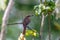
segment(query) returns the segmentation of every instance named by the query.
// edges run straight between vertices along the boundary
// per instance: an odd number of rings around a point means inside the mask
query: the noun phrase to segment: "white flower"
[[[21,33],[19,37],[18,36],[18,40],[26,40],[26,39],[22,33]]]

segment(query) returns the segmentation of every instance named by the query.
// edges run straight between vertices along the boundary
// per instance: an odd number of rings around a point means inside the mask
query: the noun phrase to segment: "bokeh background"
[[[14,6],[13,6],[11,11],[9,17],[8,23],[20,23],[24,21],[22,20],[26,17],[25,16],[34,14],[34,6],[39,4],[40,2],[40,0],[14,0],[15,3]],[[23,25],[21,24],[17,24],[15,25],[8,25],[6,29],[7,30],[6,33],[6,40],[18,40],[18,38],[23,29]],[[56,0],[57,4],[56,5],[56,12],[57,10],[56,19],[56,23],[55,24],[59,26],[59,28],[58,28],[54,26],[56,25],[52,26],[52,33],[51,31],[52,35],[51,33],[52,38],[51,36],[52,39],[50,40],[59,40],[60,37],[60,0]],[[31,22],[28,26],[34,29],[39,33],[39,32],[40,28],[39,30],[40,24],[40,19],[41,21],[40,17],[34,16],[32,17],[31,18]],[[2,23],[2,18],[5,10],[8,4],[9,0],[0,0],[0,24],[3,24]],[[47,19],[45,19],[44,30],[45,30],[43,34],[44,38],[43,36],[43,40],[48,40],[48,34],[47,36],[48,32],[48,28]],[[36,40],[39,40],[38,34],[37,33],[37,37],[32,36],[32,34],[28,34],[28,36],[26,36],[26,39],[29,40],[34,40],[32,39]],[[28,32],[31,32],[27,27],[27,30],[29,30]],[[0,26],[0,33],[1,31],[1,25]]]

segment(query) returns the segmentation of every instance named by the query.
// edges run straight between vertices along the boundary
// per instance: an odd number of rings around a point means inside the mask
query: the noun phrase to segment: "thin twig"
[[[10,23],[8,24],[6,25],[13,25],[22,24],[24,23]],[[36,29],[33,29],[28,26],[27,27],[27,28],[33,31],[34,33],[35,31],[34,30]],[[0,25],[1,25],[1,24],[0,23]]]
[[[24,23],[10,23],[8,24],[6,25],[13,25],[22,24]],[[34,33],[35,31],[34,30],[36,29],[33,29],[28,26],[27,27],[27,28],[33,31]],[[1,24],[0,23],[0,25],[1,25]]]
[[[34,30],[36,29],[33,29],[28,26],[27,27],[27,28],[33,31],[34,33],[35,31]]]
[[[13,25],[22,24],[24,23],[9,23],[6,25]],[[0,25],[1,25],[1,24],[0,23]]]
[[[8,24],[6,25],[13,25],[22,24],[24,23],[10,23]],[[28,26],[27,27],[27,28],[33,31],[34,32],[35,32],[34,29],[33,29]],[[0,25],[1,25],[1,24],[0,23]]]
[[[3,18],[2,19],[2,23],[1,34],[0,40],[5,40],[6,32],[6,28],[9,16],[11,10],[14,3],[13,0],[9,0],[9,2],[4,14]]]
[[[41,22],[40,33],[40,39],[42,40],[43,29],[44,23],[44,14],[42,12],[42,18]]]

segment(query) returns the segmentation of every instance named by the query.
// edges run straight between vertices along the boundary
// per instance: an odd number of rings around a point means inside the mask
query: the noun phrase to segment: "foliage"
[[[44,13],[45,15],[49,12],[50,12],[54,11],[55,7],[55,2],[53,1],[48,1],[44,2],[44,4],[40,4],[35,6],[34,8],[36,16],[37,15],[41,15],[41,13]]]

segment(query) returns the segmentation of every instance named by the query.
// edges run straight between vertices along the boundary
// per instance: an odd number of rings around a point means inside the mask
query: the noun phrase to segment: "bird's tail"
[[[24,26],[23,32],[24,36],[26,32],[26,26]]]

